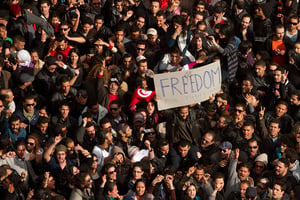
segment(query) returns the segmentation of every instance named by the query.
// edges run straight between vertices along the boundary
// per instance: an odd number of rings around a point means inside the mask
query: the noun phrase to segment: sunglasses
[[[101,5],[101,3],[100,2],[97,2],[93,3],[93,5]]]
[[[222,152],[225,153],[226,151],[226,149],[219,149],[221,153]]]
[[[67,28],[60,28],[61,31],[67,31],[69,29]]]
[[[31,142],[26,142],[28,145],[33,146],[35,144]]]
[[[0,105],[0,108],[5,107],[2,105]]]
[[[146,49],[141,48],[137,48],[137,50],[144,51]]]
[[[289,24],[293,25],[297,25],[298,23],[289,22]]]
[[[256,146],[248,146],[249,149],[256,149],[258,147]]]
[[[235,109],[235,112],[239,112],[240,113],[245,111],[239,109]]]
[[[108,174],[112,174],[116,172],[115,170],[113,171],[108,172]]]
[[[26,104],[27,107],[36,105],[34,104]]]
[[[119,108],[110,108],[110,110],[115,111],[119,110],[117,109]]]
[[[264,166],[259,165],[255,165],[255,167],[260,168],[264,168]]]

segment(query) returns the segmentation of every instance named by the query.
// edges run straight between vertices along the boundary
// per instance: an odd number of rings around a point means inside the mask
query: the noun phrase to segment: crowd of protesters
[[[0,199],[9,200],[118,200],[179,199],[190,200],[296,200],[300,199],[300,168],[299,164],[300,142],[300,20],[298,0],[194,0],[2,0],[0,6]],[[171,109],[158,111],[153,75],[193,69],[218,61],[221,63],[222,87],[206,101]]]

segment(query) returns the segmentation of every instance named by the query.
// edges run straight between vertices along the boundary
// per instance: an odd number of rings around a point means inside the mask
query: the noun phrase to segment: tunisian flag
[[[137,87],[134,92],[132,96],[131,102],[129,106],[131,109],[131,107],[136,105],[139,102],[143,100],[146,100],[148,102],[153,99],[155,95],[155,91],[153,91],[145,90],[139,87]]]

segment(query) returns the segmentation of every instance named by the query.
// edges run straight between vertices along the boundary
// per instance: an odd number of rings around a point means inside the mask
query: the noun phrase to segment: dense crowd
[[[298,0],[236,0],[232,1],[208,0],[26,0],[2,0],[0,6],[0,199],[9,200],[112,200],[116,199],[133,200],[163,199],[170,200],[182,199],[187,200],[296,200],[300,199],[300,168],[299,164],[300,142],[300,20]],[[155,94],[153,75],[199,68],[217,61],[221,62],[222,85],[220,90],[206,101],[171,109],[158,110],[157,103],[161,98]]]

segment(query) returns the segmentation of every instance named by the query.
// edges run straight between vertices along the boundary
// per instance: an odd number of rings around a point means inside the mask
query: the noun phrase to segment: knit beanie
[[[266,167],[268,164],[268,155],[265,153],[263,153],[259,155],[255,158],[254,162],[262,162]]]
[[[31,58],[30,53],[26,50],[23,49],[23,50],[18,51],[16,57],[17,55],[18,60],[20,61],[19,65],[25,67],[29,67],[29,66],[31,62]]]

